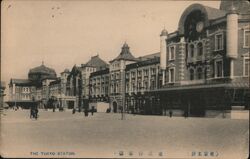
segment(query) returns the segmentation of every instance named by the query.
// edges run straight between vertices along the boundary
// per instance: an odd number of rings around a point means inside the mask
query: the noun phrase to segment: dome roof
[[[63,71],[67,73],[70,72],[69,69],[68,70],[67,68]]]
[[[161,33],[160,36],[167,36],[168,35],[168,31],[164,28]]]
[[[34,68],[30,69],[28,75],[30,79],[33,79],[34,76],[36,76],[35,79],[40,78],[38,79],[49,78],[56,78],[57,75],[56,74],[55,70],[51,68],[47,67],[43,64],[39,66]]]

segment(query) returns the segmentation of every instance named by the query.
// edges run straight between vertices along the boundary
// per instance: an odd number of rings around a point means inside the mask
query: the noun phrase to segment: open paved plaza
[[[235,159],[246,158],[248,151],[249,131],[248,120],[214,118],[191,118],[159,116],[147,116],[126,114],[126,119],[121,121],[121,114],[107,113],[96,113],[92,116],[85,117],[83,113],[72,114],[72,111],[58,112],[39,110],[39,120],[29,119],[29,110],[7,110],[1,117],[1,154],[5,157],[74,157],[116,157],[167,158],[231,158]]]

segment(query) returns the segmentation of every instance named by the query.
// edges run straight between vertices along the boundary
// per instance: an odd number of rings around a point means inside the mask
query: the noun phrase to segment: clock
[[[196,26],[196,30],[197,32],[201,32],[202,31],[204,27],[204,23],[201,21],[197,23]]]

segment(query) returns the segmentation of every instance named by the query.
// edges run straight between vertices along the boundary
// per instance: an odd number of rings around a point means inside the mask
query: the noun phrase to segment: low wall
[[[184,111],[182,110],[176,109],[172,109],[172,116],[180,117],[181,115],[183,118]],[[170,113],[169,115],[170,110],[166,110],[165,113],[166,111],[166,116],[170,116]],[[163,113],[164,115],[164,112]]]
[[[92,106],[98,111],[96,112],[106,112],[106,111],[109,107],[109,103],[102,102],[98,102],[96,103],[89,103],[89,107],[91,110]]]
[[[206,110],[205,115],[205,117],[218,118],[222,118],[237,119],[249,119],[249,110],[227,110],[223,112],[224,111],[218,110]]]

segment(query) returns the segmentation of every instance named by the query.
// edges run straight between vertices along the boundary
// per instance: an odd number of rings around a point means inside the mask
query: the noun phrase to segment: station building
[[[146,114],[167,114],[171,109],[176,115],[195,116],[215,116],[221,112],[230,112],[235,109],[245,110],[249,109],[249,62],[250,30],[249,24],[250,20],[249,2],[245,1],[222,1],[219,9],[213,8],[199,4],[193,4],[186,8],[179,19],[178,30],[169,34],[165,28],[160,35],[160,53],[152,54],[147,56],[152,58],[135,58],[131,53],[127,44],[125,43],[119,56],[110,62],[109,75],[109,99],[110,107],[114,112],[118,112],[123,109],[127,112]],[[91,78],[102,74],[102,72],[91,74]]]
[[[9,85],[9,99],[6,103],[11,107],[15,106],[17,107],[28,108],[34,104],[38,104],[39,106],[43,106],[44,103],[48,101],[49,95],[49,82],[53,81],[57,79],[57,76],[55,70],[51,68],[47,67],[42,63],[40,66],[30,69],[28,75],[28,79],[11,79]]]
[[[176,110],[176,113],[183,114],[187,116],[210,116],[217,110],[229,112],[235,109],[240,109],[244,110],[249,109],[249,60],[250,32],[249,19],[250,15],[249,8],[249,2],[243,1],[222,1],[219,9],[209,7],[199,4],[193,4],[186,8],[179,21],[178,30],[172,33],[168,33],[164,28],[160,36],[161,40],[160,57],[160,71],[163,77],[161,80],[162,83],[160,89],[146,91],[143,100],[144,104],[142,110],[145,114],[163,114],[170,110]]]

